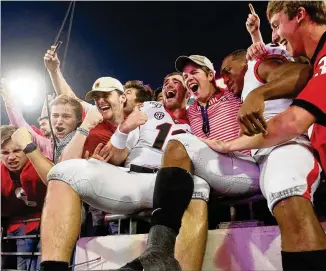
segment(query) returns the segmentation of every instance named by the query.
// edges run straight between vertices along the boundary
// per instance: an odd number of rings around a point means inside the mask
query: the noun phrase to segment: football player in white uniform
[[[194,136],[186,134],[181,134],[173,137],[174,140],[170,141],[164,154],[163,166],[165,170],[180,168],[191,172],[193,166],[195,174],[205,179],[215,191],[223,195],[232,195],[251,192],[255,192],[255,180],[259,174],[259,168],[255,166],[250,157],[238,154],[229,154],[225,155],[211,150],[202,142]],[[202,102],[202,98],[206,97],[209,101],[208,113],[213,112],[219,108],[225,108],[218,114],[219,120],[226,116],[234,116],[231,110],[222,103],[226,102],[237,105],[227,93],[222,94],[217,91],[210,94],[208,89],[215,89],[209,85],[211,73],[204,77],[202,66],[207,67],[212,66],[206,57],[192,56],[184,64],[183,68],[186,84],[189,90],[196,91],[195,95],[198,101]],[[289,75],[295,74],[299,71],[305,70],[305,67],[299,66],[291,66],[290,72],[285,65],[284,67],[282,61],[287,61],[286,57],[282,56],[283,52],[279,52],[279,56],[282,60],[276,59],[274,62],[272,59],[258,66],[266,67],[260,70],[265,78],[267,87],[272,84],[272,79],[278,78],[278,76],[287,70]],[[310,164],[301,168],[307,173],[311,172],[313,177],[305,187],[308,192],[315,187],[318,182],[319,168],[315,166],[315,161],[310,151],[303,146],[301,152],[307,156]],[[236,72],[239,77],[245,75],[247,68],[246,63],[242,64],[237,62],[245,59],[246,51],[239,51],[226,58],[235,61],[236,65],[226,69],[224,72],[231,73]],[[215,130],[214,134],[218,137],[230,137],[234,131],[230,130],[229,134],[217,133],[216,126],[222,132],[227,129],[232,122],[236,122],[236,118],[229,118],[226,122],[220,123],[213,118],[214,126],[210,125]],[[237,80],[228,85],[231,92],[240,97],[243,86],[243,79]],[[301,80],[300,84],[288,84],[284,85],[288,92],[293,91],[293,88],[301,88],[305,85],[305,80]],[[166,175],[161,174],[162,182],[167,181],[173,178],[166,173]],[[200,124],[193,123],[194,128],[203,126],[203,132],[205,122],[204,117]],[[206,206],[202,205],[197,207],[197,213],[201,214]],[[288,81],[296,82],[296,78],[289,76]],[[284,108],[290,104],[285,100],[280,103],[284,104]],[[271,104],[271,114],[277,113]],[[193,107],[195,113],[196,111],[196,103]],[[278,97],[270,96],[273,100]],[[309,71],[306,75],[306,81],[309,74]],[[178,69],[183,69],[178,64]],[[273,199],[273,204],[278,200]],[[220,99],[214,99],[215,95]],[[179,174],[178,178],[182,179]],[[308,144],[310,143],[302,139]],[[313,174],[317,170],[316,175]],[[177,181],[177,177],[173,180]],[[276,101],[277,104],[281,101]]]
[[[282,242],[282,260],[284,254],[288,255],[300,251],[309,251],[318,250],[325,236],[312,207],[313,195],[319,183],[321,168],[317,160],[314,156],[307,135],[301,135],[289,141],[274,147],[257,150],[252,150],[252,154],[260,166],[260,188],[267,201],[269,209],[275,217],[280,227]],[[292,104],[292,99],[283,99],[279,97],[293,97],[303,88],[310,77],[310,67],[305,64],[299,64],[291,62],[284,62],[286,58],[292,60],[284,49],[275,45],[269,45],[265,47],[268,53],[266,57],[260,60],[249,61],[246,65],[245,51],[238,51],[225,58],[222,64],[221,73],[227,86],[235,91],[240,90],[243,101],[249,97],[252,91],[259,92],[263,100],[265,99],[263,116],[267,121],[285,110]],[[228,142],[223,142],[215,140],[203,140],[214,150],[225,153],[239,150],[240,143],[248,136],[244,136]],[[258,113],[256,119],[246,125],[254,134],[257,127],[265,131]],[[238,67],[243,67],[246,71],[245,76]],[[232,57],[236,54],[237,58]]]
[[[181,75],[176,72],[167,76],[164,81],[164,105],[157,102],[145,102],[142,107],[136,108],[118,128],[111,139],[113,157],[108,161],[114,165],[95,159],[74,159],[61,162],[51,169],[48,175],[49,187],[47,197],[59,197],[60,189],[51,189],[51,182],[64,187],[70,186],[71,190],[70,208],[60,212],[54,212],[49,209],[44,213],[43,220],[52,216],[52,224],[48,224],[47,231],[53,233],[42,240],[42,270],[52,270],[53,265],[60,264],[60,270],[68,270],[68,263],[79,232],[80,218],[80,203],[81,199],[97,209],[113,213],[132,213],[143,209],[156,207],[160,202],[162,197],[168,197],[171,202],[179,201],[180,194],[185,188],[181,186],[182,180],[176,184],[169,184],[166,189],[156,188],[154,193],[156,173],[161,163],[163,150],[170,137],[176,134],[190,132],[190,128],[186,115],[185,109],[189,94],[185,88]],[[146,271],[158,265],[166,266],[171,270],[180,270],[179,262],[173,258],[175,239],[181,225],[181,222],[177,231],[173,231],[166,227],[159,225],[152,227],[148,240],[148,245],[154,248],[154,254],[156,247],[163,247],[167,249],[156,254],[155,261],[151,260],[151,257],[143,257],[141,264]],[[191,197],[207,201],[209,196],[209,185],[203,180],[189,175],[188,187],[185,206],[182,205],[182,215],[189,202]],[[177,174],[181,170],[177,169],[172,174]],[[114,166],[125,164],[125,168]],[[169,214],[173,216],[173,212]]]

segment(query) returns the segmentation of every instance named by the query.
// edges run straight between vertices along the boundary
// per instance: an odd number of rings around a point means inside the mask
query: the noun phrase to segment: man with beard
[[[37,118],[39,119],[37,120],[39,124],[40,130],[45,137],[50,138],[51,136],[51,132],[50,127],[49,118],[48,116],[44,116],[44,117]]]
[[[68,263],[79,232],[81,200],[100,210],[111,212],[130,213],[146,208],[156,208],[158,198],[155,194],[154,187],[158,168],[161,164],[162,154],[167,142],[172,135],[180,133],[186,133],[189,129],[185,108],[188,97],[181,75],[176,72],[167,76],[164,81],[164,105],[156,102],[145,102],[142,107],[137,108],[119,125],[110,142],[114,148],[110,158],[103,157],[102,161],[94,159],[76,159],[65,161],[56,165],[48,174],[49,187],[42,220],[42,259],[41,270],[68,270]],[[178,230],[174,231],[162,225],[157,225],[151,228],[148,239],[148,245],[152,247],[167,247],[166,251],[156,254],[155,265],[168,265],[171,270],[180,270],[179,264],[173,257],[175,240]],[[201,179],[195,177],[195,193],[193,194],[194,185],[192,179],[185,181],[187,189],[186,202],[190,200],[192,193],[195,198],[207,200],[209,193],[207,184]],[[179,192],[181,188],[180,182],[168,184],[168,188],[177,190],[169,195],[172,202],[180,197]],[[96,103],[104,113],[113,105],[103,100]],[[97,88],[87,94],[86,98],[97,97],[104,94]],[[141,261],[146,271],[153,267],[153,262],[147,258]],[[122,169],[106,163],[107,160],[116,165],[124,164],[126,168]],[[178,168],[173,174],[181,174]],[[58,194],[62,200],[57,201]],[[154,210],[154,214],[159,212]]]
[[[182,134],[173,136],[166,147],[162,162],[161,169],[158,173],[155,186],[154,202],[157,198],[152,218],[153,229],[158,224],[179,233],[182,218],[182,236],[178,237],[176,249],[176,257],[182,265],[182,270],[200,270],[202,266],[207,238],[207,204],[203,201],[192,200],[188,190],[189,184],[193,183],[192,174],[204,176],[205,181],[210,181],[211,187],[223,195],[228,194],[234,195],[254,193],[259,190],[258,182],[259,170],[254,160],[249,155],[249,151],[238,153],[238,157],[219,154],[212,150],[196,137],[233,139],[238,137],[239,125],[236,121],[236,117],[241,100],[228,90],[222,92],[217,86],[215,80],[215,70],[209,59],[203,56],[195,55],[188,57],[179,57],[176,63],[177,70],[182,71],[187,89],[195,97],[196,101],[190,105],[187,114],[193,134]],[[143,263],[147,258],[154,257],[158,251],[164,252],[164,248],[160,248],[148,246],[143,255],[118,270],[142,270]],[[173,193],[179,193],[179,198],[169,197]],[[180,184],[179,190],[170,184]],[[148,270],[154,270],[154,265]],[[178,174],[174,174],[177,170]]]
[[[177,167],[189,170],[185,165],[192,165],[194,169],[194,174],[201,177],[207,181],[213,189],[222,196],[236,196],[259,192],[259,168],[247,150],[240,153],[235,152],[230,155],[221,154],[212,150],[205,144],[199,140],[196,136],[206,139],[222,139],[226,141],[238,138],[239,128],[236,118],[240,104],[240,99],[236,97],[241,95],[244,80],[227,81],[228,89],[223,92],[215,87],[215,73],[212,63],[205,57],[196,55],[194,56],[177,58],[176,66],[178,70],[183,70],[183,75],[187,87],[196,98],[196,102],[189,107],[188,116],[194,136],[187,134],[181,134],[173,137],[169,143],[164,155],[163,167]],[[286,61],[285,52],[272,48],[271,54],[277,59],[267,60],[268,65],[264,62],[260,71],[264,76],[268,76],[267,80],[271,80],[287,71],[287,67],[278,68],[275,72],[276,67]],[[190,225],[197,224],[202,233],[200,241],[206,240],[207,232],[203,231],[203,222],[206,218],[204,209],[208,207],[203,204],[196,207],[196,214],[190,222],[183,219],[183,227],[188,227],[188,239],[182,240],[191,244],[190,240],[197,237]],[[240,77],[246,73],[245,64],[237,65],[223,69],[224,73],[235,73]],[[196,255],[191,255],[198,260],[196,269],[201,269],[206,241],[200,245]],[[293,88],[302,88],[306,82],[304,78],[298,86],[293,84],[297,79],[292,76],[289,80],[291,84],[287,85],[293,93]],[[306,78],[310,75],[305,66],[291,67],[291,74],[296,74],[297,71],[305,71]],[[231,59],[245,59],[246,51],[238,51],[228,57]],[[281,105],[286,108],[289,104],[288,100],[281,101],[273,102],[272,112]],[[270,96],[271,100],[278,97]],[[179,181],[172,177],[174,181]],[[254,88],[254,85],[248,87]],[[319,178],[315,177],[314,181]]]

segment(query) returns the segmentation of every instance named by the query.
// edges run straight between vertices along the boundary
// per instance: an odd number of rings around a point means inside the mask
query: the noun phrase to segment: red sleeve
[[[316,123],[326,126],[326,74],[319,74],[321,75],[313,76],[312,78],[301,92],[294,101],[292,104],[303,108],[315,116],[317,120]]]

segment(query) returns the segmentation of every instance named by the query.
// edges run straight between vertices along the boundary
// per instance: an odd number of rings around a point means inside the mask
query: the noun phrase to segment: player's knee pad
[[[153,205],[155,216],[153,214],[152,224],[162,224],[170,227],[178,232],[181,225],[181,221],[183,214],[187,207],[191,199],[193,192],[194,187],[193,178],[190,173],[185,170],[181,168],[173,167],[160,169],[157,175],[154,192]]]
[[[311,152],[307,148],[297,144],[289,144],[291,145],[286,145],[275,148],[264,161],[260,163],[261,169],[261,176],[260,180],[261,190],[266,198],[268,203],[268,206],[271,212],[279,201],[295,196],[300,196],[306,198],[311,201],[313,201],[313,195],[319,185],[321,168]],[[299,157],[302,159],[294,159],[294,157]]]

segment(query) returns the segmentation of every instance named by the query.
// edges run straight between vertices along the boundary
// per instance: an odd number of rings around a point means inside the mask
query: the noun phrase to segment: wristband
[[[22,151],[26,154],[30,153],[37,149],[37,146],[33,143],[30,143],[25,147],[26,148]]]
[[[123,134],[125,133],[120,132],[119,127],[119,125],[116,130],[112,136],[111,138],[111,142],[112,146],[113,146],[118,149],[125,149],[127,144],[128,134]]]
[[[79,126],[76,130],[82,134],[87,137],[89,135],[89,131],[88,131],[85,129],[80,127]]]

